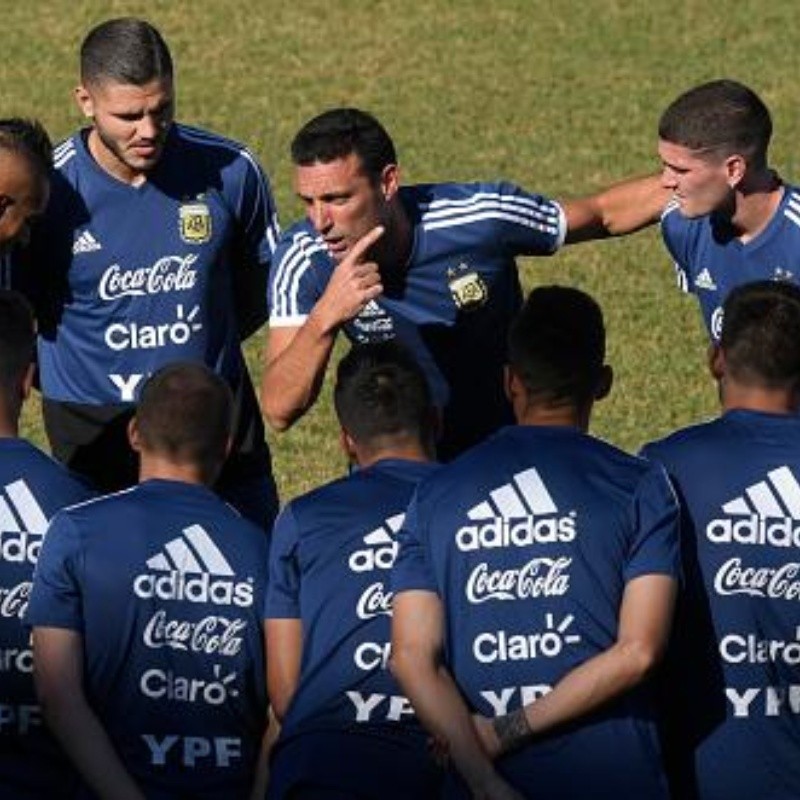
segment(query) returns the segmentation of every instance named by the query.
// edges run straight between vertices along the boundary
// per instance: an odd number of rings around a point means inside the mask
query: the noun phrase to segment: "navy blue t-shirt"
[[[446,610],[445,656],[449,667],[471,710],[491,717],[508,713],[548,692],[570,670],[613,646],[617,637],[619,609],[626,583],[646,574],[679,574],[678,507],[663,470],[572,428],[518,426],[501,431],[420,485],[408,510],[392,581],[395,593],[416,589],[437,592]],[[662,798],[666,796],[649,687],[644,684],[600,710],[497,761],[497,768],[517,789],[532,798]]]
[[[128,771],[151,797],[246,798],[265,723],[265,671],[261,619],[267,572],[267,542],[262,530],[245,520],[205,487],[175,481],[149,480],[132,489],[72,508],[53,518],[35,575],[26,621],[30,626],[63,627],[82,634],[85,654],[85,692]]]
[[[678,614],[665,691],[669,715],[666,744],[680,797],[707,799],[754,798],[761,800],[796,800],[800,795],[800,482],[800,418],[734,409],[712,422],[684,429],[644,448],[643,454],[663,464],[672,477],[684,511],[683,540],[686,586]]]
[[[558,249],[567,231],[563,212],[557,203],[508,183],[477,183],[473,184],[436,184],[401,187],[400,197],[412,226],[413,247],[403,274],[383,276],[384,292],[343,327],[351,342],[374,342],[396,337],[412,352],[425,371],[436,403],[443,411],[443,429],[438,456],[447,460],[513,419],[503,391],[502,371],[506,360],[506,333],[521,304],[521,292],[515,257],[523,255],[550,255]],[[308,220],[289,228],[278,245],[270,278],[270,327],[301,326],[326,288],[335,263]]]
[[[273,757],[270,797],[280,797],[295,784],[307,782],[377,799],[436,796],[438,777],[427,752],[426,738],[401,690],[388,670],[391,601],[388,579],[397,551],[396,535],[415,485],[437,469],[433,464],[388,458],[290,502],[276,521],[270,555],[270,578],[265,613],[266,618],[300,619],[303,627],[303,652],[299,685],[287,711]]]
[[[49,519],[61,508],[88,499],[93,494],[85,484],[27,441],[15,438],[0,438],[0,787],[3,800],[23,800],[63,796],[74,779],[73,772],[57,745],[44,728],[32,678],[33,661],[28,632],[22,623],[29,597],[32,577]]]
[[[711,337],[718,340],[722,329],[724,300],[734,287],[767,279],[784,280],[800,285],[800,190],[787,185],[779,206],[767,226],[750,241],[743,243],[722,217],[713,214],[691,219],[684,217],[675,202],[668,206],[662,219],[661,228],[664,241],[674,260],[679,284],[683,291],[696,294],[706,327]]]

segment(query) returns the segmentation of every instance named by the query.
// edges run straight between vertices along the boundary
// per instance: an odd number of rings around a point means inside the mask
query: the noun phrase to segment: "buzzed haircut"
[[[44,127],[36,120],[14,117],[0,119],[0,149],[21,154],[26,157],[40,174],[46,177],[50,171],[52,159],[52,142]]]
[[[531,292],[518,315],[510,326],[508,342],[508,356],[510,366],[523,383],[529,395],[549,404],[581,404],[593,398],[605,359],[605,328],[601,309],[593,298],[578,289],[554,285],[536,288]]]
[[[296,135],[291,145],[291,156],[295,165],[306,166],[316,163],[329,163],[354,153],[359,157],[364,172],[373,183],[378,180],[386,166],[398,163],[395,148],[389,135],[374,116],[355,108],[336,108],[327,111],[307,122]]]
[[[723,306],[724,312],[720,344],[725,357],[726,372],[740,384],[767,388],[788,389],[800,385],[800,288],[793,284],[775,281],[760,281],[735,288],[728,296]]]
[[[123,84],[142,86],[156,79],[173,78],[173,63],[168,47],[158,30],[146,21],[136,18],[126,17],[109,20],[92,29],[83,41],[80,52],[80,64],[81,80],[83,84],[97,84],[107,81]]]
[[[167,456],[175,462],[203,465],[212,465],[223,460],[232,424],[233,401],[231,391],[225,380],[202,364],[194,362],[175,362],[155,372],[142,389],[136,415],[138,431],[143,445],[147,450]]]
[[[680,96],[667,108],[660,119],[658,131],[661,140],[699,151],[712,151],[725,157],[735,154],[742,155],[757,168],[766,166],[767,152],[772,133],[772,121],[768,108],[754,91],[742,84],[733,80],[723,79],[706,83],[693,88]]]
[[[19,292],[0,289],[0,388],[6,392],[15,389],[21,377],[34,359],[35,347],[35,325],[33,311],[27,300]]]
[[[369,446],[384,438],[411,435],[424,444],[433,436],[432,399],[425,375],[412,355],[401,344],[391,341],[354,345],[338,365],[334,396],[334,404],[341,427],[359,444]]]

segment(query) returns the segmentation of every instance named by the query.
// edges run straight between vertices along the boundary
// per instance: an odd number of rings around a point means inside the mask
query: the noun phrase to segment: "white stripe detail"
[[[494,513],[488,502],[484,501],[468,511],[468,517],[473,520],[489,519],[494,517]]]
[[[528,216],[534,219],[548,221],[554,224],[558,218],[558,210],[552,203],[542,204],[535,204],[522,198],[495,196],[486,196],[480,200],[470,200],[455,208],[450,206],[426,211],[422,216],[422,221],[426,222],[432,220],[468,214],[475,211],[490,209],[511,211]]]
[[[559,229],[557,224],[549,224],[501,211],[485,211],[464,216],[446,218],[429,223],[423,221],[422,226],[426,231],[459,226],[490,219],[501,220],[518,224],[522,226],[554,235],[559,235]]]
[[[176,539],[165,544],[165,549],[170,557],[177,571],[184,573],[202,573],[203,569],[185,541],[181,539]]]
[[[726,514],[737,515],[751,515],[752,510],[743,498],[740,497],[727,503],[723,504],[722,509]]]
[[[500,511],[500,515],[504,518],[518,518],[528,516],[528,511],[523,504],[513,486],[509,484],[506,484],[490,492],[490,495]]]
[[[53,166],[57,169],[61,168],[70,160],[76,155],[76,151],[72,149],[63,156],[59,157],[58,159],[54,159]]]
[[[795,224],[800,226],[800,214],[793,209],[787,207],[784,212],[785,216]]]
[[[747,488],[745,492],[750,499],[759,515],[764,518],[782,518],[784,515],[783,511],[766,481],[762,481]]]
[[[184,534],[194,547],[200,558],[212,574],[227,576],[234,576],[233,571],[221,552],[200,525],[193,525],[184,530]]]
[[[490,496],[501,516],[506,519],[557,513],[557,508],[540,475],[534,467],[513,475],[512,481],[490,490]],[[468,517],[475,521],[495,518],[498,514],[487,500],[475,506],[467,512]]]
[[[303,275],[311,266],[311,255],[318,252],[328,252],[323,243],[314,239],[305,232],[301,232],[293,237],[293,244],[287,251],[282,261],[277,266],[277,270],[272,283],[274,289],[273,296],[273,316],[278,318],[298,316],[297,303],[297,294],[300,281]]]
[[[557,512],[557,508],[538,472],[535,468],[531,468],[515,475],[514,480],[530,506],[532,512],[537,515],[548,514],[553,514]]]
[[[382,526],[365,535],[363,538],[364,543],[368,545],[379,545],[393,542],[392,538]]]
[[[459,199],[442,198],[426,203],[421,203],[420,208],[424,210],[423,217],[427,217],[434,209],[455,210],[476,204],[480,204],[482,201],[489,200],[512,203],[542,212],[547,211],[550,216],[557,216],[557,211],[553,202],[545,199],[538,200],[534,198],[493,192],[478,192],[467,198]]]
[[[793,519],[797,520],[800,519],[800,486],[790,469],[786,465],[768,473],[768,477],[774,485]]]
[[[18,522],[11,510],[7,502],[4,498],[0,497],[0,532],[12,532],[17,533],[21,530]]]
[[[303,325],[307,319],[309,315],[279,316],[271,315],[269,321],[269,326],[272,328],[284,328],[299,327]]]
[[[387,524],[392,533],[397,533],[403,525],[405,518],[405,513],[401,513],[391,517],[386,520],[386,524]]]
[[[46,517],[24,480],[20,479],[6,486],[6,490],[22,521],[23,529],[30,533],[44,534],[47,528],[48,522]]]

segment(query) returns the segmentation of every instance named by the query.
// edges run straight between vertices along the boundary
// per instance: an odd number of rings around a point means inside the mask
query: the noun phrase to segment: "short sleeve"
[[[291,503],[281,511],[274,525],[269,558],[269,575],[264,610],[264,618],[300,618],[300,568],[298,560],[298,529]]]
[[[427,527],[424,512],[421,512],[418,496],[414,495],[407,511],[403,526],[397,533],[399,548],[392,570],[391,581],[392,592],[396,594],[403,591],[422,590],[437,592],[437,586],[428,554]]]
[[[643,476],[638,485],[633,500],[631,511],[631,522],[634,533],[624,573],[626,582],[647,574],[665,574],[679,579],[681,574],[680,561],[680,513],[677,499],[667,476],[662,467],[654,464]]]
[[[563,243],[566,236],[567,227],[565,215],[560,205],[547,197],[526,191],[512,183],[499,183],[496,188],[496,196],[485,201],[488,205],[486,213],[490,213],[495,218],[503,245],[509,256],[524,255],[549,255],[557,251]]]
[[[274,263],[270,275],[268,297],[271,327],[293,327],[302,325],[324,290],[333,268],[332,260],[323,243],[304,228],[293,228],[282,237],[275,252]]]
[[[83,595],[80,581],[81,569],[81,550],[79,532],[68,514],[58,513],[52,520],[47,530],[34,574],[31,594],[25,617],[25,624],[29,627],[48,627],[65,628],[83,633],[84,626],[83,609]]]
[[[689,242],[687,221],[681,214],[677,204],[673,202],[668,204],[662,216],[660,228],[664,243],[672,258],[676,274],[676,280],[680,290],[687,293],[691,293],[692,281],[690,271]]]

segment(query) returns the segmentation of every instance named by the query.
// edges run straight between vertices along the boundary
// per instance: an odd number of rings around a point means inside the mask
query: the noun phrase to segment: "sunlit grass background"
[[[406,182],[509,178],[530,189],[557,197],[577,196],[631,174],[656,170],[655,127],[662,108],[688,86],[717,77],[734,77],[752,85],[770,105],[776,124],[772,162],[788,179],[798,175],[796,51],[797,6],[790,0],[662,3],[585,0],[404,1],[320,0],[285,2],[101,2],[71,1],[15,3],[0,0],[0,81],[3,113],[38,116],[58,140],[82,123],[70,95],[76,80],[78,46],[89,27],[111,16],[144,15],[162,30],[177,62],[179,119],[240,139],[255,151],[270,175],[285,227],[301,214],[292,192],[288,145],[296,129],[311,116],[334,105],[355,105],[374,112],[394,135]],[[597,408],[593,432],[632,450],[677,426],[715,412],[715,393],[705,370],[705,341],[694,300],[676,291],[672,267],[655,228],[626,239],[568,248],[553,258],[521,262],[525,286],[554,282],[578,285],[598,297],[605,310],[617,383],[611,397]],[[271,438],[277,479],[285,500],[342,472],[327,390],[317,408],[289,433]],[[266,331],[251,339],[246,350],[257,381]],[[43,437],[35,403],[26,415],[25,432],[41,444]]]

